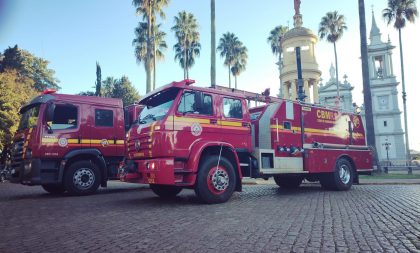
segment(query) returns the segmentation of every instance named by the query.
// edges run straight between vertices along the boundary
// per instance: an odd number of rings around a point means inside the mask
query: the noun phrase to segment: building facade
[[[335,73],[335,69],[331,63],[330,71],[329,69],[330,74],[330,78],[325,85],[321,83],[319,89],[319,100],[320,104],[331,107],[336,107],[337,93],[337,89]],[[341,110],[354,112],[353,104],[352,91],[354,88],[347,80],[347,75],[344,75],[344,83],[339,82],[339,87],[340,101],[339,105]]]
[[[368,46],[369,72],[371,90],[375,133],[376,144],[378,155],[380,161],[395,160],[406,160],[404,134],[401,123],[401,113],[398,102],[398,92],[397,88],[399,84],[397,81],[393,71],[392,52],[395,47],[391,43],[389,38],[387,42],[382,42],[380,31],[376,23],[374,14],[372,11],[372,27],[370,33],[370,43]]]

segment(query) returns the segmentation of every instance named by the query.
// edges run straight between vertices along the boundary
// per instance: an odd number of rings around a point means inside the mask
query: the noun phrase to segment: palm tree
[[[234,62],[231,68],[232,75],[234,76],[235,80],[235,89],[237,89],[237,76],[244,71],[245,71],[248,57],[247,52],[247,48],[240,42],[237,48],[235,48],[234,55]]]
[[[151,71],[155,63],[155,59],[152,59],[154,54],[155,55],[157,54],[153,52],[156,50],[156,43],[154,42],[155,34],[154,27],[156,27],[156,14],[159,14],[160,18],[165,18],[165,15],[162,9],[169,4],[169,0],[133,0],[132,3],[136,8],[136,15],[142,15],[144,20],[146,20],[147,27],[146,42],[146,56],[145,60],[146,78],[146,92],[150,92],[152,87],[151,78]]]
[[[277,56],[278,56],[278,60],[280,75],[279,74],[280,86],[280,96],[282,96],[281,91],[282,93],[282,83],[281,79],[282,61],[282,39],[287,32],[289,27],[280,25],[281,26],[276,26],[272,31],[271,29],[270,34],[266,41],[270,44],[272,51],[272,53]]]
[[[154,45],[153,43],[154,48],[153,61],[154,59],[153,66],[153,89],[156,89],[156,63],[157,59],[159,61],[164,59],[164,56],[163,51],[167,49],[167,45],[165,39],[166,33],[162,31],[159,30],[161,25],[162,24],[158,24],[160,25],[154,26]]]
[[[402,43],[401,30],[406,26],[406,20],[412,23],[414,23],[418,13],[415,0],[388,0],[388,7],[383,10],[383,17],[389,26],[394,20],[394,28],[398,29],[399,37],[401,68],[402,92],[404,114],[405,136],[407,161],[411,161],[410,157],[410,153],[408,135],[407,113],[406,102],[406,95],[405,86],[404,71],[403,58]]]
[[[374,127],[373,114],[370,84],[369,74],[368,59],[367,39],[366,32],[366,26],[365,13],[364,0],[358,0],[359,12],[360,33],[361,47],[362,74],[363,78],[363,86],[364,104],[365,112],[366,130],[367,142],[369,146],[374,147],[373,152],[374,150],[374,165],[379,166],[375,138],[375,132]],[[378,167],[379,171],[381,169]]]
[[[174,16],[174,21],[175,25],[171,29],[175,34],[175,36],[178,41],[174,46],[174,49],[176,53],[175,60],[179,59],[180,63],[184,70],[184,79],[188,79],[188,71],[190,67],[194,64],[195,57],[199,55],[201,47],[200,42],[199,44],[200,35],[198,31],[198,23],[196,19],[192,13],[187,13],[186,11],[178,12],[178,16]],[[183,56],[179,56],[180,52]]]
[[[179,60],[179,63],[181,67],[185,70],[186,70],[186,76],[183,78],[189,79],[189,70],[195,63],[195,58],[199,56],[201,48],[201,44],[197,42],[192,42],[186,50],[184,49],[180,43],[176,43],[174,46],[175,56],[175,60]]]
[[[334,47],[335,61],[336,76],[337,94],[337,105],[339,105],[340,99],[339,87],[338,74],[338,65],[337,61],[336,42],[343,36],[343,32],[347,29],[344,16],[340,14],[336,11],[332,12],[328,12],[321,20],[319,27],[318,33],[321,39],[326,38],[328,42],[333,43]]]
[[[228,67],[229,79],[229,88],[231,88],[231,67],[235,62],[235,57],[234,59],[235,51],[236,49],[240,47],[241,43],[236,35],[232,33],[228,32],[224,34],[223,34],[219,41],[219,46],[218,44],[217,50],[220,51],[220,56],[225,58],[224,65]]]
[[[216,51],[215,24],[215,0],[211,0],[211,86],[214,88],[216,84]]]
[[[136,59],[138,64],[142,63],[140,62],[146,63],[147,51],[146,47],[147,47],[147,22],[139,22],[138,26],[135,30],[135,39],[133,39],[133,46],[135,46],[135,53]],[[155,89],[156,73],[156,60],[164,59],[164,55],[163,52],[167,47],[166,41],[164,39],[167,33],[160,31],[160,24],[153,28],[155,32],[155,36],[154,41],[156,45],[156,48],[151,56],[152,56],[154,60],[152,65],[153,71],[153,89]],[[146,69],[146,64],[144,64],[144,65]]]

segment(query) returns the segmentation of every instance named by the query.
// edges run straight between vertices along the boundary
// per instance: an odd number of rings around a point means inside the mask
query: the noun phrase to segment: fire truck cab
[[[171,197],[176,195],[184,188],[194,189],[199,199],[206,203],[219,203],[227,201],[235,190],[240,192],[242,188],[241,177],[264,178],[273,177],[279,186],[287,188],[298,187],[304,179],[312,181],[320,181],[325,188],[339,190],[348,190],[357,179],[359,173],[366,173],[372,170],[372,151],[366,146],[363,125],[359,115],[339,112],[323,107],[261,96],[267,104],[256,108],[248,109],[249,97],[244,92],[192,86],[192,79],[166,85],[146,95],[140,102],[144,107],[137,121],[128,132],[126,166],[119,171],[121,181],[150,184],[151,189],[160,197]]]
[[[60,94],[53,91],[45,91],[20,109],[21,118],[17,132],[14,137],[14,147],[12,151],[12,165],[11,182],[29,185],[41,185],[48,192],[58,194],[66,191],[75,195],[84,195],[92,193],[101,185],[105,187],[108,179],[116,179],[118,166],[124,157],[125,147],[125,125],[129,128],[130,122],[124,122],[123,104],[120,99],[94,97]],[[135,111],[138,106],[130,107],[131,111]],[[127,119],[136,120],[133,117]]]

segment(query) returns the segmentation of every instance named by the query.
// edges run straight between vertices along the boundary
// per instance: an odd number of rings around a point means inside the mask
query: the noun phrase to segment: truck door
[[[220,97],[221,101],[219,102],[221,114],[221,125],[223,132],[221,136],[223,141],[230,143],[235,147],[239,149],[248,149],[251,145],[251,130],[249,114],[246,107],[245,101],[238,98],[226,97]]]
[[[199,109],[195,108],[194,101],[195,92],[186,89],[182,95],[175,113],[174,120],[175,137],[177,149],[183,150],[187,155],[192,143],[198,139],[212,141],[220,140],[220,130],[221,132],[220,124],[217,117],[217,113],[215,105],[215,95],[213,94],[204,93],[204,103],[203,108]]]
[[[118,122],[116,112],[114,108],[99,106],[91,105],[90,114],[90,140],[90,147],[99,149],[103,156],[107,157],[112,156],[116,156],[117,149],[116,146],[119,140],[117,135],[119,131],[118,130]]]
[[[41,146],[44,150],[45,158],[62,158],[67,153],[72,150],[81,148],[80,138],[83,134],[84,128],[81,127],[82,123],[81,110],[80,105],[66,104],[56,103],[54,112],[52,122],[48,122],[50,129],[43,127],[42,130]],[[46,121],[45,125],[47,125]]]

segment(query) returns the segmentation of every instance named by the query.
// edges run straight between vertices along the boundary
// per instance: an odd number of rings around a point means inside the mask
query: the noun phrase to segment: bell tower
[[[391,44],[390,38],[387,42],[382,42],[380,31],[376,23],[374,14],[372,10],[372,25],[370,33],[370,43],[368,46],[369,72],[372,97],[373,112],[376,144],[380,161],[385,161],[389,158],[391,160],[406,160],[405,152],[404,135],[401,124],[401,112],[398,103],[398,92],[397,87],[399,84],[396,80],[393,70],[392,55],[392,50],[396,47]]]

